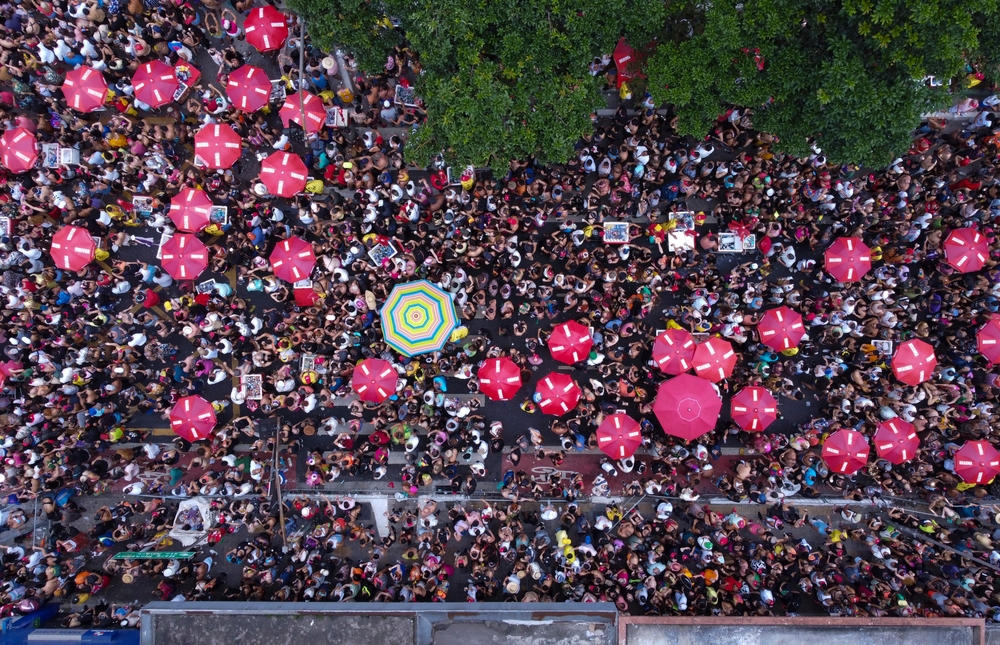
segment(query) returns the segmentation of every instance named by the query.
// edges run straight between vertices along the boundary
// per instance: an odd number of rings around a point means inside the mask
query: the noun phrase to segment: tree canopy
[[[657,103],[675,106],[681,132],[702,138],[731,105],[753,108],[754,127],[777,135],[781,149],[805,155],[813,142],[832,160],[881,167],[906,150],[921,114],[949,103],[948,81],[964,76],[968,64],[982,64],[990,76],[1000,63],[1000,21],[995,0],[714,0],[710,3],[677,0],[292,0],[291,5],[306,18],[310,32],[321,47],[342,46],[353,53],[364,71],[377,74],[395,46],[408,45],[419,55],[422,67],[416,89],[425,102],[428,118],[407,143],[407,159],[424,164],[442,150],[450,163],[505,168],[508,160],[536,157],[543,162],[565,162],[579,137],[592,129],[591,114],[605,103],[601,94],[602,79],[590,76],[588,66],[595,56],[611,53],[620,37],[651,52],[645,64],[649,92]],[[922,80],[931,74],[945,83],[937,88]]]
[[[442,150],[451,162],[504,169],[510,159],[535,156],[545,163],[566,161],[579,137],[592,129],[591,113],[606,104],[601,93],[601,80],[591,76],[588,66],[594,57],[611,51],[622,34],[644,43],[654,38],[666,12],[661,4],[630,0],[386,0],[295,0],[291,5],[305,17],[311,33],[320,46],[340,45],[354,53],[362,70],[372,73],[381,71],[393,47],[407,43],[419,56],[423,71],[415,87],[426,106],[428,118],[409,141],[406,152],[408,158],[422,164]]]
[[[648,62],[649,88],[655,99],[676,106],[680,120],[682,133],[703,136],[730,104],[754,108],[754,127],[778,135],[781,147],[794,154],[807,154],[811,140],[832,160],[881,167],[906,150],[921,114],[949,104],[948,81],[962,75],[967,61],[977,61],[985,49],[980,25],[996,18],[996,0],[972,3],[964,0],[725,0],[711,3],[706,10],[689,12],[692,28],[688,37],[663,42]],[[933,87],[922,79],[933,74],[944,86]]]

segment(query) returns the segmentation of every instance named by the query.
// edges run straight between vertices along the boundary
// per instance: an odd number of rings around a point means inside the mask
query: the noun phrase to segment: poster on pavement
[[[368,254],[373,263],[377,266],[381,266],[384,261],[392,259],[398,252],[391,242],[377,245],[368,251]]]
[[[629,230],[629,226],[628,222],[605,222],[603,232],[603,242],[610,244],[626,244],[630,241]]]
[[[263,396],[262,383],[262,375],[258,374],[248,374],[241,377],[241,383],[246,399],[255,400],[261,400]]]
[[[719,233],[717,251],[720,253],[737,253],[743,251],[743,244],[738,235],[728,232]]]
[[[349,125],[348,112],[344,108],[336,107],[332,107],[326,110],[326,118],[325,125],[328,127],[336,127],[334,128],[346,127]]]
[[[211,223],[213,223],[221,227],[229,224],[228,215],[228,207],[220,205],[213,205],[210,210],[209,218]]]
[[[132,200],[133,207],[139,217],[149,217],[152,213],[154,205],[154,201],[152,197],[148,196],[134,196]]]

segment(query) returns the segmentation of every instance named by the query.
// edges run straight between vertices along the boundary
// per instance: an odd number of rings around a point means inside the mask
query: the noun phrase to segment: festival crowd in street
[[[4,556],[2,603],[74,602],[66,626],[136,624],[136,610],[86,600],[109,587],[152,578],[156,597],[170,600],[401,601],[607,601],[632,614],[771,615],[824,612],[844,616],[976,616],[999,620],[1000,508],[995,505],[999,456],[1000,273],[997,96],[960,102],[952,120],[928,119],[896,162],[881,171],[830,164],[818,147],[810,158],[791,158],[741,110],[730,110],[704,142],[679,137],[669,114],[635,100],[600,118],[565,166],[512,161],[507,175],[408,166],[402,144],[425,114],[409,96],[420,62],[399,49],[376,78],[358,73],[350,56],[307,49],[299,80],[297,26],[288,13],[278,41],[260,45],[263,5],[167,0],[28,0],[0,5],[0,118],[3,122],[0,224],[2,492],[11,499],[6,529],[20,531],[33,521],[15,506],[37,499],[52,532],[38,549],[11,542]],[[434,351],[412,355],[388,336],[382,306],[410,282],[447,295],[457,319]],[[602,449],[600,427],[624,419],[638,430],[628,454],[607,451],[597,477],[534,477],[517,467],[528,456],[560,465],[570,452]],[[191,561],[108,561],[115,549],[156,544],[169,528],[206,532],[209,545],[239,539],[234,547]],[[400,493],[384,536],[351,497],[323,490],[328,483],[382,481]],[[666,409],[684,380],[718,406],[706,426],[683,429],[687,398]],[[281,514],[271,488],[277,478],[296,489],[292,470],[273,472],[275,446],[300,463],[310,495],[290,495]],[[133,499],[101,509],[89,531],[76,530],[85,498],[121,490]],[[551,357],[570,365],[573,394],[553,404],[551,375],[538,369]],[[816,400],[807,422],[769,431],[781,408]],[[361,388],[359,364],[388,367],[388,389],[376,395]],[[745,421],[735,398],[743,391],[781,402]],[[843,498],[830,522],[801,509],[820,496]],[[517,392],[499,392],[483,370],[509,364]],[[212,517],[176,515],[180,499],[210,499]],[[583,327],[578,355],[560,359],[557,337]],[[180,435],[174,443],[156,444],[147,428],[169,423]],[[641,508],[591,502],[610,494],[648,498]],[[439,504],[421,498],[442,487],[474,500]],[[533,415],[531,427],[511,422],[497,398]],[[263,419],[280,418],[276,436],[261,432]],[[218,574],[221,564],[239,566],[240,580]],[[722,456],[726,446],[747,448],[738,460]]]

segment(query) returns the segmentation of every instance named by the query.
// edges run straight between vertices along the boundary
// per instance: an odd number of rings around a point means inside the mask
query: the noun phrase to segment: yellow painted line
[[[162,318],[167,322],[173,322],[172,318],[168,316],[166,312],[158,306],[155,306],[150,309]]]
[[[169,428],[154,428],[151,433],[154,436],[170,436],[174,435],[173,431]]]
[[[97,259],[96,264],[102,268],[108,275],[113,276],[113,270],[103,261]]]

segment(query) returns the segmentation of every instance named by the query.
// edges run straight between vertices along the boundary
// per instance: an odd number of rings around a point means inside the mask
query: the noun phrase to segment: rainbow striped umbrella
[[[381,317],[384,339],[395,350],[406,356],[413,356],[437,351],[443,348],[450,338],[452,331],[459,325],[451,295],[424,279],[395,286],[381,309]]]

